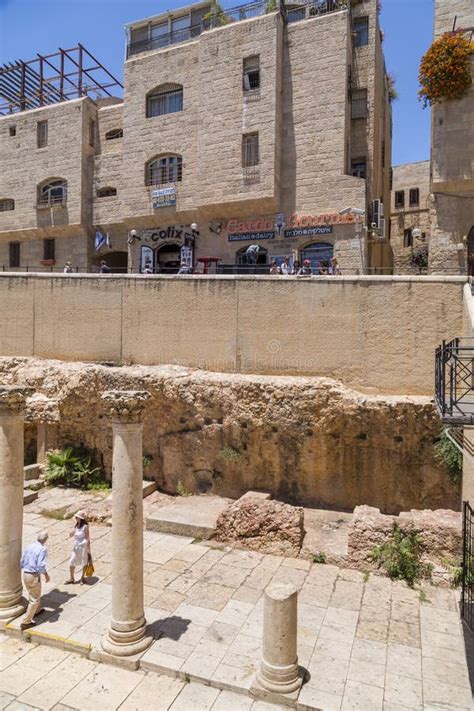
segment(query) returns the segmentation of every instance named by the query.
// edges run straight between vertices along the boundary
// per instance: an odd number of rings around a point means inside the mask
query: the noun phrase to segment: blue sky
[[[123,24],[187,4],[190,0],[169,0],[165,3],[158,0],[0,0],[0,64],[18,59],[30,60],[38,52],[45,54],[56,52],[59,47],[69,48],[81,43],[99,59],[117,78],[121,79],[124,53],[124,41]],[[393,103],[394,128],[392,160],[394,164],[429,159],[429,110],[423,110],[417,99],[417,77],[420,58],[431,43],[433,22],[433,0],[383,0],[381,22],[385,35],[384,48],[388,70],[395,77],[399,99]],[[222,4],[227,7],[240,4],[238,0],[226,0]]]

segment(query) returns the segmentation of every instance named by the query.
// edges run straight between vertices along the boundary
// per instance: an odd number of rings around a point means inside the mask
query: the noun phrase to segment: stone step
[[[38,492],[36,491],[28,490],[24,490],[23,499],[23,504],[24,506],[34,501],[38,498]]]
[[[37,479],[40,477],[42,469],[41,465],[37,464],[32,464],[24,467],[24,475],[25,481],[29,481],[33,479]]]
[[[211,538],[215,531],[218,516],[233,500],[217,496],[203,495],[178,497],[170,504],[148,513],[145,520],[147,530],[193,537],[205,540]]]
[[[157,486],[156,482],[152,481],[148,481],[144,480],[142,486],[143,498],[147,497],[155,491],[157,490]]]
[[[36,491],[45,487],[46,483],[43,479],[37,478],[39,479],[30,479],[26,481],[25,480],[24,488],[25,490],[29,490]]]

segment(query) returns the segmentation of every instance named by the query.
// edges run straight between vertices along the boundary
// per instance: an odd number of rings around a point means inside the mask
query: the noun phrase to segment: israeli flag
[[[95,243],[95,250],[98,251],[101,249],[106,242],[106,239],[99,229],[96,230]]]

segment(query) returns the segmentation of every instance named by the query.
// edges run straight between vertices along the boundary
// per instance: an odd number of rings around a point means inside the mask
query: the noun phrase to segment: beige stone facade
[[[412,256],[424,245],[429,244],[430,216],[429,206],[430,202],[430,162],[426,161],[414,162],[393,167],[392,198],[390,230],[390,242],[393,250],[394,268],[394,274],[416,274],[420,271],[412,262]],[[421,236],[417,237],[412,233],[415,228],[421,231]]]
[[[14,199],[16,209],[0,212],[0,269],[60,269],[68,258],[77,271],[96,270],[102,258],[113,268],[127,269],[127,236],[136,229],[138,238],[131,249],[133,270],[140,270],[149,261],[154,271],[176,270],[182,257],[181,247],[190,246],[189,260],[209,256],[219,258],[225,272],[246,261],[241,255],[252,242],[260,245],[262,263],[280,258],[311,259],[314,271],[324,267],[334,253],[344,273],[389,272],[393,266],[388,238],[383,239],[383,221],[374,214],[373,200],[385,206],[385,225],[390,215],[391,114],[376,0],[360,0],[348,8],[338,1],[324,6],[330,11],[322,13],[309,6],[283,14],[279,11],[260,14],[211,28],[202,22],[205,3],[128,26],[128,58],[125,63],[124,100],[94,101],[88,97],[0,117],[1,158],[6,168],[0,177],[0,199]],[[153,36],[157,27],[187,17],[194,23],[199,15],[201,24],[168,42],[142,41]],[[38,207],[38,189],[52,178],[67,181],[67,203]],[[149,110],[147,96],[157,91],[182,92],[179,106]],[[150,167],[150,160],[181,156],[180,173]],[[248,59],[258,64],[258,86],[249,89],[243,80]],[[48,120],[48,146],[37,149],[37,122]],[[175,204],[156,208],[156,190],[169,189]],[[94,239],[98,228],[112,243],[95,252]],[[338,213],[349,206],[365,213],[356,218]],[[253,140],[250,161],[242,154]],[[54,239],[54,254],[45,242]],[[377,230],[369,229],[376,218]],[[9,135],[14,124],[16,136]]]
[[[445,102],[434,106],[432,111],[431,186],[430,223],[429,268],[432,273],[465,273],[474,274],[474,83],[462,100]],[[452,28],[473,30],[474,24],[474,6],[471,0],[435,0],[435,39]],[[471,59],[471,69],[474,76],[474,55]]]

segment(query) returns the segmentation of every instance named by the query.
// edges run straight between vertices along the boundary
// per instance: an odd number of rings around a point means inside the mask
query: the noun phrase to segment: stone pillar
[[[291,583],[277,583],[265,589],[264,608],[263,649],[260,669],[256,681],[267,691],[283,694],[290,693],[298,689],[302,683],[302,679],[299,675],[297,653],[297,590]]]
[[[39,464],[44,464],[46,459],[46,452],[57,447],[58,435],[58,427],[59,415],[58,402],[41,394],[36,394],[27,401],[27,420],[36,422],[37,426],[37,455],[36,462]]]
[[[110,625],[102,640],[102,647],[105,652],[119,656],[130,656],[144,651],[152,642],[152,637],[146,635],[146,622],[144,614],[143,565],[143,508],[142,485],[143,476],[142,459],[142,412],[149,395],[147,391],[109,391],[103,394],[102,398],[110,408],[113,432],[112,501],[112,615]]]
[[[22,600],[22,586],[20,566],[22,543],[24,474],[24,413],[27,388],[0,386],[0,620],[16,617],[26,610]]]

